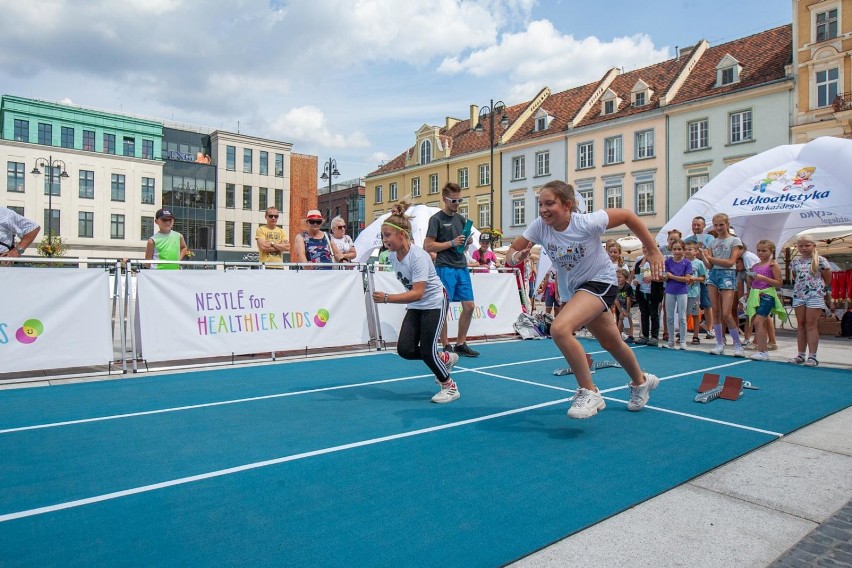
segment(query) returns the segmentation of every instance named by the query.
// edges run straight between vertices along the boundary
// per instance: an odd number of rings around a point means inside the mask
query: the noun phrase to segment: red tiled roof
[[[714,96],[785,78],[785,65],[792,63],[792,23],[782,26],[712,47],[707,49],[681,88],[671,104],[677,104],[709,96]],[[738,82],[722,87],[715,87],[717,78],[716,67],[727,53],[736,59],[742,67]]]
[[[594,92],[600,83],[599,81],[554,94],[545,99],[540,108],[548,113],[553,119],[547,129],[540,131],[535,131],[535,112],[526,120],[509,142],[517,142],[544,136],[565,130],[580,109]]]

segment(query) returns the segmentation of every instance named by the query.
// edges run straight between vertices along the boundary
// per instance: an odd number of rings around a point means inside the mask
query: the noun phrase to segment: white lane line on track
[[[441,425],[325,448],[219,470],[104,494],[82,499],[0,515],[0,523],[59,511],[138,494],[191,483],[298,460],[357,448],[416,436],[499,418],[561,404],[571,400],[569,397],[561,399]]]

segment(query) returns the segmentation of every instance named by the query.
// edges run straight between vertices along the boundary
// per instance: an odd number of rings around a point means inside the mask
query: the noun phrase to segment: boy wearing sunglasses
[[[283,263],[283,253],[290,252],[290,245],[283,229],[277,225],[280,214],[277,208],[273,207],[269,207],[265,213],[266,224],[260,226],[256,229],[255,236],[259,253],[259,261],[265,263]],[[267,268],[274,268],[279,269],[283,266],[270,266]]]
[[[442,189],[442,209],[430,218],[423,248],[428,252],[436,254],[435,266],[436,271],[446,290],[450,302],[461,302],[462,312],[459,318],[456,345],[454,350],[450,348],[445,321],[441,335],[441,340],[445,351],[453,351],[461,356],[476,357],[480,354],[468,346],[466,340],[475,306],[471,281],[464,252],[469,240],[463,235],[466,219],[457,212],[462,201],[460,185],[449,182]]]

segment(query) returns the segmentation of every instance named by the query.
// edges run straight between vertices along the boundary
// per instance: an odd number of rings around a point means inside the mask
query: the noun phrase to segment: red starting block
[[[723,385],[719,386],[720,375],[707,373],[703,377],[702,382],[698,389],[699,394],[695,398],[695,402],[707,403],[717,398],[734,401],[738,400],[743,395],[743,389],[748,389],[757,390],[758,388],[751,385],[751,383],[738,377],[726,376]]]

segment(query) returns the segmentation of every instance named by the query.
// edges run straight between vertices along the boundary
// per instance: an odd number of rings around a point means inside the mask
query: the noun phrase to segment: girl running
[[[551,181],[543,186],[539,195],[539,216],[512,244],[507,252],[507,264],[514,265],[522,263],[535,243],[542,244],[542,251],[550,257],[556,269],[560,297],[568,300],[551,326],[552,337],[572,370],[579,386],[568,413],[570,418],[589,418],[605,408],[603,397],[594,385],[584,349],[572,333],[584,326],[621,365],[631,378],[628,410],[639,411],[646,405],[651,391],[658,385],[659,379],[654,375],[643,372],[632,350],[623,340],[609,310],[616,298],[617,286],[615,267],[601,245],[600,239],[607,229],[625,225],[648,247],[649,252],[646,257],[654,277],[660,278],[663,270],[663,260],[649,231],[635,213],[622,209],[608,209],[586,214],[579,213],[574,187],[562,181]]]
[[[753,265],[747,273],[751,290],[746,303],[746,314],[754,327],[755,353],[751,355],[751,359],[762,361],[768,360],[767,345],[768,334],[767,323],[768,317],[776,313],[783,321],[786,317],[786,313],[776,291],[776,287],[782,284],[780,267],[774,258],[776,249],[774,242],[770,240],[760,240],[756,246],[756,253],[760,261]]]
[[[712,219],[716,237],[702,252],[704,263],[709,270],[707,282],[714,318],[714,330],[716,345],[709,353],[716,355],[724,354],[724,344],[723,325],[727,324],[734,343],[734,357],[745,357],[739,334],[738,323],[732,313],[736,292],[736,263],[743,252],[743,244],[738,237],[731,235],[729,219],[725,213],[718,213]]]
[[[819,339],[817,323],[818,318],[827,307],[825,297],[831,294],[831,273],[830,266],[826,258],[819,255],[815,239],[809,236],[801,236],[797,241],[796,245],[800,256],[791,262],[791,270],[794,275],[794,284],[792,304],[797,319],[797,341],[798,355],[790,360],[791,363],[816,367],[819,363],[816,355]]]
[[[423,360],[435,375],[441,390],[430,399],[436,403],[448,403],[460,398],[459,389],[449,373],[459,357],[456,353],[438,352],[437,346],[444,323],[448,303],[444,288],[436,273],[432,259],[426,251],[410,242],[409,237],[411,225],[403,213],[408,207],[407,203],[402,202],[393,207],[392,213],[381,225],[382,240],[389,252],[389,260],[397,277],[406,288],[406,292],[394,294],[375,290],[372,295],[374,302],[408,304],[406,314],[400,329],[397,347],[398,354],[406,360]]]

